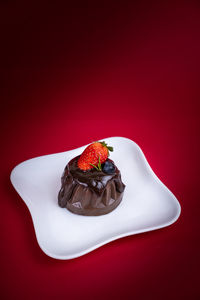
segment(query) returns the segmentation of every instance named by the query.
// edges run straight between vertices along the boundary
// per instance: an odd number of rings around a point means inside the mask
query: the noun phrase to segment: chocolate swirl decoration
[[[125,186],[121,179],[121,173],[115,165],[115,172],[111,174],[106,174],[105,172],[97,170],[93,168],[87,171],[83,171],[79,169],[77,163],[80,156],[77,156],[70,161],[65,168],[64,172],[61,179],[61,188],[58,195],[58,202],[59,206],[63,208],[65,207],[72,212],[76,214],[83,215],[94,216],[106,214],[110,212],[118,206],[122,199]],[[108,160],[114,164],[112,160],[108,159]]]

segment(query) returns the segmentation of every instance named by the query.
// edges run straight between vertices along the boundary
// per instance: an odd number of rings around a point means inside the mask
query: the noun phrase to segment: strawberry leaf
[[[98,167],[90,163],[90,165],[92,165],[95,169],[99,170]]]
[[[101,171],[103,169],[101,167],[100,156],[99,157],[98,169]]]
[[[102,145],[108,149],[108,154],[110,150],[112,153],[114,151],[113,147],[109,146],[105,143],[105,141],[99,143],[103,144]]]
[[[113,147],[109,146],[107,146],[108,150],[112,152],[113,152]]]

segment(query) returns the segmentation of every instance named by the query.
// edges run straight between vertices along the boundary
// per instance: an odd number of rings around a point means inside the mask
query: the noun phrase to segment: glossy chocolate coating
[[[118,206],[122,199],[125,186],[121,180],[121,176],[120,172],[115,165],[115,172],[112,174],[106,174],[105,172],[96,170],[95,167],[87,171],[83,171],[78,168],[77,163],[80,156],[77,156],[70,161],[65,168],[64,172],[61,179],[62,186],[58,195],[58,203],[60,207],[65,207],[72,212],[77,214],[84,215],[89,215],[94,216],[106,214],[110,212]],[[113,165],[115,163],[112,161]]]

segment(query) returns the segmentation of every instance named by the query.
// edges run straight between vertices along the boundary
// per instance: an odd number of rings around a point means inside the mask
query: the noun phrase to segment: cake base
[[[91,216],[96,216],[103,215],[109,213],[117,207],[120,203],[123,197],[123,193],[125,186],[121,180],[121,176],[120,172],[116,166],[114,174],[107,174],[102,171],[98,171],[94,168],[88,171],[82,171],[78,168],[77,163],[79,156],[71,160],[68,164],[65,169],[61,180],[62,184],[61,190],[58,195],[58,202],[59,206],[67,208],[70,212],[80,215]]]
[[[99,208],[98,209],[90,207],[88,208],[74,207],[73,204],[72,204],[68,202],[66,208],[71,212],[79,215],[90,216],[98,216],[107,214],[114,210],[120,203],[123,197],[123,195],[119,195],[121,196],[110,205],[105,207]]]

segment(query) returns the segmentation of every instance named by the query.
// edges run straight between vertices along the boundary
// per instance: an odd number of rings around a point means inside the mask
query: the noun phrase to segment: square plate
[[[76,215],[58,206],[57,196],[61,186],[61,176],[66,165],[72,158],[82,153],[86,146],[69,151],[35,158],[23,162],[15,167],[11,173],[11,181],[16,190],[29,208],[32,218],[38,243],[42,250],[49,256],[58,259],[71,259],[85,254],[113,240],[126,236],[157,229],[170,225],[177,220],[180,214],[180,205],[176,198],[158,178],[152,170],[139,146],[131,140],[123,137],[112,137],[103,140],[114,147],[114,152],[110,155],[121,172],[122,180],[126,186],[122,201],[116,209],[107,215],[97,216],[86,216]]]

